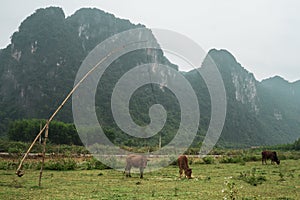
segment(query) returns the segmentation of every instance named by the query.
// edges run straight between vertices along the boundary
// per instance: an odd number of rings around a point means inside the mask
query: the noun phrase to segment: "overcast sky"
[[[1,0],[0,15],[0,31],[0,48],[4,48],[9,44],[11,35],[15,32],[22,21],[40,7],[57,6],[62,7],[67,17],[80,8],[85,7],[95,7],[111,13],[118,17],[128,19],[134,23],[140,23],[145,25],[150,28],[160,28],[169,29],[183,34],[189,37],[195,41],[207,51],[212,48],[222,49],[226,49],[231,52],[247,71],[253,72],[258,81],[272,76],[279,75],[290,81],[300,80],[300,1],[296,0],[205,0],[190,0],[188,1],[172,0],[78,0]]]

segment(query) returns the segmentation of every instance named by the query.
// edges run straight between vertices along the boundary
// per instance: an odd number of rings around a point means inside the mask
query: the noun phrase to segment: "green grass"
[[[234,198],[239,199],[300,199],[300,160],[284,160],[280,166],[274,165],[261,165],[261,162],[251,162],[232,164],[214,163],[216,164],[193,164],[189,166],[193,169],[193,179],[178,179],[178,168],[174,165],[160,170],[144,174],[145,179],[139,179],[139,174],[132,174],[132,178],[126,178],[122,172],[113,170],[87,170],[51,171],[45,170],[43,174],[42,187],[38,188],[38,182],[39,170],[26,170],[24,176],[20,178],[16,176],[14,170],[0,170],[0,199],[107,199],[222,199],[227,196],[234,190]],[[248,173],[255,177],[265,176],[265,181],[255,186],[240,178],[241,173],[245,175]]]

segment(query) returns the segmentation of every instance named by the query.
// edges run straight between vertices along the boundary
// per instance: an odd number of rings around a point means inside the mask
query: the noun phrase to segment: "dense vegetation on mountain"
[[[119,19],[110,14],[97,9],[80,9],[72,15],[66,18],[62,9],[54,7],[39,9],[21,23],[19,30],[12,35],[10,44],[4,49],[0,51],[0,136],[22,141],[29,140],[25,136],[19,135],[12,136],[9,132],[17,129],[12,125],[10,130],[8,124],[14,120],[38,118],[47,119],[54,111],[72,88],[74,83],[75,77],[81,63],[90,51],[99,43],[117,33],[134,28],[145,27],[141,25],[134,25],[127,20]],[[290,83],[279,77],[270,78],[259,83],[253,75],[243,68],[228,51],[212,49],[208,54],[215,62],[222,76],[227,94],[227,113],[225,125],[218,145],[229,146],[243,146],[277,144],[294,142],[300,135],[300,101],[300,82]],[[126,54],[114,61],[101,79],[97,89],[96,102],[96,110],[99,121],[104,128],[106,133],[113,142],[124,145],[158,145],[159,134],[148,140],[134,138],[124,133],[115,124],[111,111],[110,99],[114,86],[122,75],[134,66],[155,61],[177,69],[177,66],[169,62],[164,56],[162,51],[152,49],[149,54],[149,50],[137,50]],[[165,125],[161,132],[163,145],[168,143],[173,137],[179,127],[180,115],[180,109],[178,101],[173,93],[165,87],[161,89],[158,85],[150,84],[138,89],[131,98],[130,105],[130,112],[134,121],[141,126],[149,123],[148,111],[151,105],[159,103],[163,105],[167,111],[168,117]],[[191,71],[182,73],[191,84],[198,98],[201,114],[199,130],[192,146],[199,146],[207,130],[210,119],[211,105],[209,93],[204,81],[195,69]],[[73,122],[71,104],[70,100],[58,114],[56,119],[67,123]],[[17,125],[19,121],[11,124]]]

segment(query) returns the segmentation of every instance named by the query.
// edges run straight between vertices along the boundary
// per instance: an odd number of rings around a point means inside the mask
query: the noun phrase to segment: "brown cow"
[[[278,159],[277,154],[275,151],[263,151],[262,154],[262,164],[265,164],[263,163],[267,164],[267,159],[270,159],[271,160],[271,164],[274,164],[275,161],[278,165],[280,164],[280,160]]]
[[[192,169],[189,168],[188,164],[188,160],[186,156],[184,155],[182,155],[178,157],[178,164],[179,168],[180,178],[182,177],[183,171],[185,172],[185,176],[190,179],[191,177],[192,179],[191,175],[192,173]]]
[[[142,155],[138,155],[130,154],[132,155],[128,155],[126,159],[126,167],[125,169],[126,177],[131,177],[130,171],[132,167],[135,167],[140,169],[140,178],[143,178],[143,172],[147,164],[147,160],[148,161],[146,157]]]

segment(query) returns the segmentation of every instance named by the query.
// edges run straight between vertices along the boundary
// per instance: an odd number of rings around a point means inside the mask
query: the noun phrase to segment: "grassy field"
[[[14,170],[0,170],[0,199],[108,199],[226,199],[300,199],[300,160],[283,160],[280,166],[274,165],[261,165],[260,161],[232,164],[191,164],[190,166],[193,170],[193,179],[178,179],[179,172],[177,166],[170,166],[159,171],[150,172],[144,175],[145,178],[141,180],[138,174],[133,174],[131,178],[126,178],[122,172],[113,170],[79,170],[61,171],[45,170],[43,176],[41,189],[38,185],[39,170],[26,170],[24,176],[20,178],[16,176]]]

